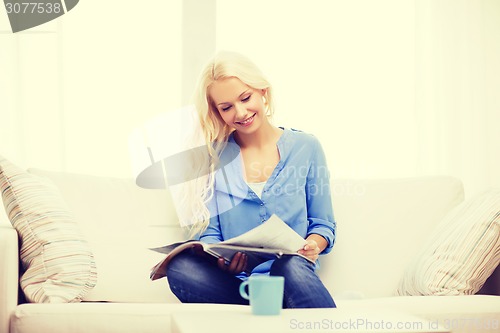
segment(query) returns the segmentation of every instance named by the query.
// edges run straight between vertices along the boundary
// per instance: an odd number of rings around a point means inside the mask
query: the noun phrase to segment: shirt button
[[[260,206],[264,206],[264,203],[261,203]]]

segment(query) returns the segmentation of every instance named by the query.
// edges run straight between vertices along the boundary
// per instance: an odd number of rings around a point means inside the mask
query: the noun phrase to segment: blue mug
[[[246,299],[249,300],[253,315],[279,315],[282,308],[284,289],[284,277],[278,276],[257,275],[255,276],[251,276],[245,281],[240,284],[239,291],[241,296]],[[247,293],[244,288],[248,285],[249,292]]]

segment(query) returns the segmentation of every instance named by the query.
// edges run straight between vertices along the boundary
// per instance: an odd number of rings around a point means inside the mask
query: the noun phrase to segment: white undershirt
[[[259,198],[262,198],[263,187],[264,189],[266,182],[265,181],[263,182],[247,182],[248,186],[256,193]]]

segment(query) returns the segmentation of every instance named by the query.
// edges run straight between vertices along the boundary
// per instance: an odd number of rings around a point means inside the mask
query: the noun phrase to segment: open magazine
[[[307,241],[298,234],[276,215],[274,213],[267,221],[243,234],[225,241],[213,244],[209,244],[199,241],[191,240],[184,242],[176,243],[162,247],[151,249],[158,252],[168,254],[165,258],[153,267],[150,276],[151,280],[155,280],[166,276],[166,269],[170,260],[178,254],[188,249],[192,249],[200,254],[214,260],[222,257],[228,264],[237,252],[245,253],[247,257],[247,265],[246,272],[249,273],[258,265],[268,260],[276,259],[286,255],[295,255],[303,257],[312,262],[310,259],[297,253],[298,250],[304,247]]]

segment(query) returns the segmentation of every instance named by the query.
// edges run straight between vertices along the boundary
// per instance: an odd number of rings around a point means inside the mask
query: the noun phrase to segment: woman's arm
[[[222,233],[221,231],[219,218],[215,194],[209,202],[208,201],[207,207],[210,213],[210,218],[208,227],[199,235],[199,240],[203,242],[211,244],[216,243],[223,241]]]
[[[216,202],[216,198],[215,195],[209,203],[208,207],[211,213],[211,216],[209,224],[206,230],[200,235],[199,240],[208,243],[216,243],[220,242],[224,240],[222,235]],[[237,274],[245,270],[247,265],[247,257],[244,253],[237,252],[232,258],[230,263],[225,262],[224,258],[219,258],[217,261],[217,266],[222,270],[227,272],[231,274]]]
[[[320,253],[325,254],[330,252],[333,246],[335,240],[336,224],[334,219],[330,186],[330,176],[326,161],[325,155],[319,141],[315,139],[310,169],[306,181],[306,199],[308,220],[309,224],[306,238],[309,243],[306,247],[310,250],[303,249],[314,256],[313,252],[319,250],[318,254]]]

